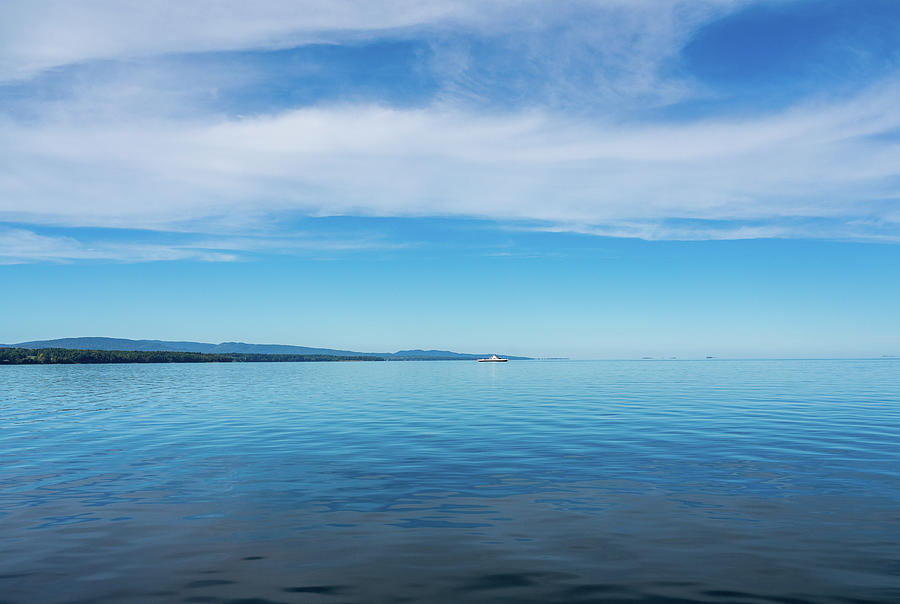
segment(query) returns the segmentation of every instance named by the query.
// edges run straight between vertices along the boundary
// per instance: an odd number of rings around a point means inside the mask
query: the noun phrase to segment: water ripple
[[[856,603],[900,600],[900,360],[862,361],[517,362],[496,366],[472,363],[345,363],[71,366],[0,367],[0,602],[403,602],[691,602]]]

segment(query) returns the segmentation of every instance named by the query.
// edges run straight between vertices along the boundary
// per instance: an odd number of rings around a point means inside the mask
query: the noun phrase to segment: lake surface
[[[900,602],[900,359],[822,361],[763,361],[435,362],[0,366],[0,602],[624,602],[833,603]]]

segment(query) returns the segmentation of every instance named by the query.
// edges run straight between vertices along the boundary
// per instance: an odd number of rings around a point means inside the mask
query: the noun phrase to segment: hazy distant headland
[[[299,346],[226,342],[218,344],[184,341],[138,340],[101,337],[78,337],[0,345],[0,364],[96,363],[187,362],[292,362],[412,360],[474,360],[488,355],[436,350],[403,350],[392,353],[370,353]],[[504,355],[508,358],[520,360],[530,358]]]

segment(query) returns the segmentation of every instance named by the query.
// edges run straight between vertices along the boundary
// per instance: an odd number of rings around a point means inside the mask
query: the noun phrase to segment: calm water
[[[900,360],[857,361],[511,362],[503,365],[453,362],[61,366],[0,366],[0,602],[722,602],[835,603],[900,602]]]

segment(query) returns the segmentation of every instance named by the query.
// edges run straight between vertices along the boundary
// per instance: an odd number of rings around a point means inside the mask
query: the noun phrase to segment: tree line
[[[79,350],[56,348],[27,349],[22,348],[0,348],[0,364],[98,364],[121,363],[198,363],[221,362],[317,362],[340,361],[384,361],[383,357],[367,356],[348,356],[305,354],[220,353],[205,353],[162,351],[127,351]]]

